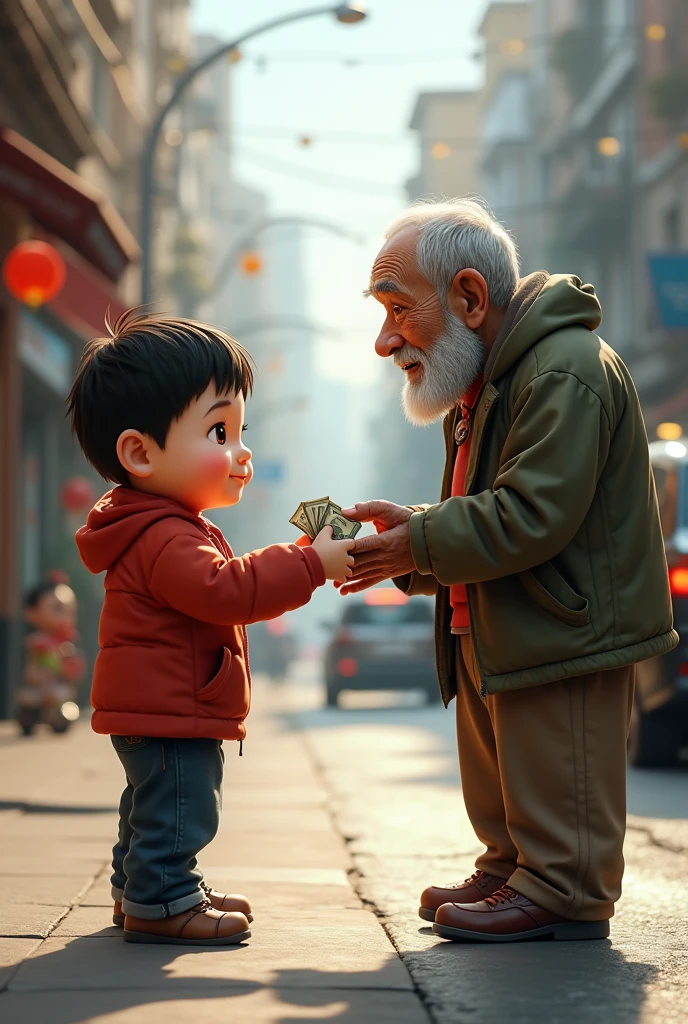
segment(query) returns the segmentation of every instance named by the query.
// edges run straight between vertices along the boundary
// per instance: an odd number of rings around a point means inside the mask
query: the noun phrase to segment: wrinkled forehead
[[[386,241],[376,257],[371,271],[370,292],[374,295],[401,291],[408,287],[412,287],[422,279],[417,266],[416,252],[418,237],[418,228],[413,227],[405,229]]]

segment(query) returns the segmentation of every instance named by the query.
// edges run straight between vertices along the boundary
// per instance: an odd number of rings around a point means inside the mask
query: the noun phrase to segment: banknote
[[[304,511],[311,527],[311,537],[315,537],[321,528],[321,520],[327,510],[330,503],[329,495],[321,498],[303,502]]]
[[[296,511],[289,521],[298,529],[313,539],[315,535],[311,533],[310,524],[304,510],[302,502]]]
[[[341,510],[331,504],[327,509],[321,524],[321,529],[326,526],[331,526],[333,530],[333,538],[336,540],[353,539],[361,528],[361,523],[353,521],[342,515]]]
[[[312,539],[326,526],[332,526],[334,539],[353,539],[360,529],[361,524],[348,519],[342,515],[341,507],[334,502],[328,496],[301,503],[289,522]]]

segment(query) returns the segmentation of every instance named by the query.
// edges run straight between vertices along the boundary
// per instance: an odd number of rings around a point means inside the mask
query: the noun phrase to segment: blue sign
[[[672,253],[649,254],[648,258],[656,302],[662,326],[671,329],[688,329],[688,253]]]
[[[54,330],[32,313],[22,310],[20,314],[18,336],[18,347],[21,360],[27,366],[47,385],[63,397],[68,394],[71,385],[72,367],[71,351],[69,343]]]
[[[268,461],[260,460],[254,467],[254,474],[253,478],[254,482],[266,484],[278,484],[282,482],[284,478],[284,464],[280,461]]]

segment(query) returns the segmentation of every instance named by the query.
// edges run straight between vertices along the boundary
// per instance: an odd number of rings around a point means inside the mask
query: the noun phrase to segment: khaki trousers
[[[626,820],[626,744],[633,697],[635,665],[481,698],[479,674],[471,636],[457,636],[457,735],[463,791],[468,815],[477,835],[487,849],[477,860],[476,868],[505,879],[516,890],[548,910],[574,920],[600,920],[610,918],[619,897],[624,866],[622,850]]]

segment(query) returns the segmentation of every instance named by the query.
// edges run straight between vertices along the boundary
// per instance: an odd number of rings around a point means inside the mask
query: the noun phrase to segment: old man
[[[436,594],[437,667],[445,706],[455,697],[460,768],[467,812],[485,851],[477,858],[475,873],[463,882],[428,887],[421,896],[420,914],[443,937],[460,941],[516,941],[538,937],[589,939],[605,937],[621,890],[625,820],[625,749],[633,698],[635,662],[665,653],[676,645],[663,544],[643,420],[629,371],[597,334],[602,312],[593,287],[572,276],[537,272],[519,281],[517,253],[512,239],[479,202],[463,200],[413,206],[391,225],[372,269],[369,294],[383,306],[384,322],[375,347],[380,356],[392,358],[404,375],[403,402],[408,419],[423,426],[443,417],[447,457],[439,504],[407,507],[374,500],[344,511],[352,518],[373,522],[378,532],[356,543],[354,578],[342,590],[351,594],[389,578],[408,594]]]

